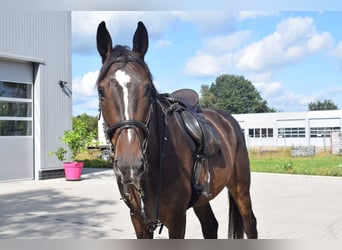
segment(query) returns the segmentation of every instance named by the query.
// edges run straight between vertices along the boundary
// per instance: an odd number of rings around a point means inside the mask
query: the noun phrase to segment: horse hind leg
[[[193,209],[196,215],[200,221],[202,230],[202,233],[205,239],[217,239],[218,223],[213,212],[209,203],[206,203],[205,205],[193,207]]]
[[[228,235],[228,239],[242,239],[244,235],[242,234],[244,233],[243,222],[241,214],[233,197],[231,193],[228,190],[229,206],[229,216]]]
[[[229,227],[228,238],[235,238],[239,239],[243,238],[243,234],[245,231],[247,238],[252,239],[256,239],[258,236],[256,225],[257,221],[252,210],[250,195],[243,195],[239,194],[234,198],[229,191]]]
[[[252,204],[250,194],[250,168],[247,150],[245,147],[238,149],[235,160],[233,165],[235,170],[235,174],[226,185],[229,191],[230,210],[229,215],[229,224],[230,224],[228,237],[239,238],[243,238],[243,232],[245,232],[248,238],[258,238],[257,227],[257,221],[254,215],[252,208]]]

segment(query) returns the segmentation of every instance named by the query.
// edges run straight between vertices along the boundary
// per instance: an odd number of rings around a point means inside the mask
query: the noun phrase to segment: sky
[[[330,99],[342,110],[342,32],[340,26],[342,19],[342,11],[313,11],[309,12],[297,11],[117,11],[110,12],[72,11],[72,71],[73,93],[73,115],[83,114],[98,115],[98,99],[95,85],[98,73],[101,67],[101,59],[96,48],[96,30],[99,23],[104,20],[112,37],[113,45],[118,44],[132,46],[132,40],[138,21],[143,21],[149,33],[149,46],[145,59],[153,76],[153,81],[159,92],[171,92],[181,88],[192,88],[199,93],[202,85],[212,85],[217,77],[223,74],[242,75],[254,85],[268,105],[280,112],[288,112],[307,111],[309,102]]]

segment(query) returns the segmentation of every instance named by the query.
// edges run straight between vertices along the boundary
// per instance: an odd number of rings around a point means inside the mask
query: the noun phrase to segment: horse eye
[[[149,84],[145,86],[145,92],[147,96],[150,96],[152,91],[152,86]]]
[[[105,97],[105,93],[103,88],[98,88],[98,94],[100,98],[104,98]]]

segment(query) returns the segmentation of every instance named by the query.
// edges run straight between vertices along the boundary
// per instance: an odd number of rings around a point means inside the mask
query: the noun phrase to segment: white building
[[[342,119],[342,110],[332,110],[330,111],[319,111],[297,112],[264,113],[248,114],[243,114],[233,115],[237,120],[243,130],[246,140],[247,145],[249,148],[256,147],[279,147],[302,146],[315,146],[320,148],[331,149],[331,131],[341,131]]]
[[[60,143],[58,139],[67,130],[72,128],[72,100],[66,89],[62,89],[59,82],[65,83],[65,87],[71,89],[71,12],[58,11],[54,12],[40,11],[0,11],[0,181],[27,179],[40,179],[63,175],[62,163],[55,158],[48,156],[48,152],[55,150]]]
[[[297,112],[262,113],[244,114],[236,114],[232,116],[239,122],[245,136],[246,143],[248,148],[273,147],[311,146],[315,146],[324,149],[331,149],[331,132],[336,131],[341,131],[342,121],[342,110],[333,110],[331,111],[319,111]],[[98,123],[98,131],[99,141],[101,145],[106,145],[106,140],[103,131],[103,122],[102,116]]]

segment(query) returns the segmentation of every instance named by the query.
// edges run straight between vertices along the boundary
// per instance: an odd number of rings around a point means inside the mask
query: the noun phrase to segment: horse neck
[[[153,100],[153,112],[150,119],[149,137],[148,142],[147,152],[147,156],[149,163],[150,170],[152,171],[156,170],[157,167],[160,163],[162,151],[163,144],[167,143],[163,140],[164,134],[166,128],[165,121],[165,117],[164,117],[162,108],[157,98],[156,98],[154,99]]]
[[[162,159],[166,149],[166,144],[172,143],[172,140],[169,140],[168,135],[168,127],[167,123],[172,118],[166,110],[169,106],[169,104],[166,100],[161,97],[157,96],[157,97],[153,98],[153,111],[150,120],[149,135],[147,151],[147,156],[149,160],[149,164],[152,171],[155,168],[159,168]]]

